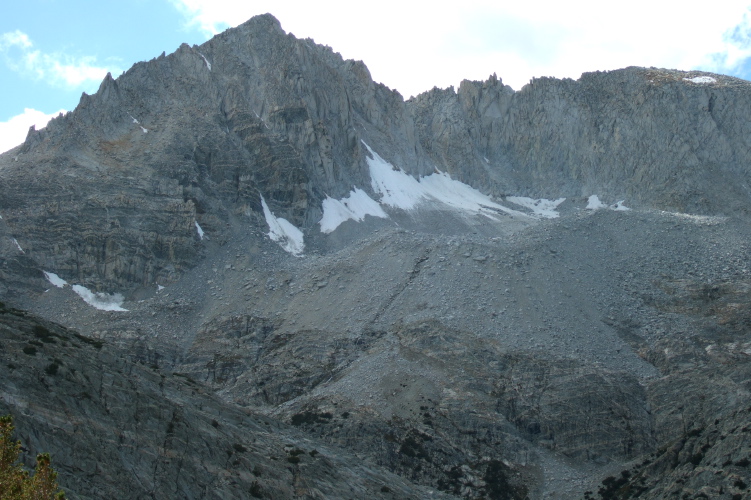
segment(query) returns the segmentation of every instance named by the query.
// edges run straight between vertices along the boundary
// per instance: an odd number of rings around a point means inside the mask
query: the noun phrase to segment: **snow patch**
[[[351,219],[357,222],[362,221],[366,215],[382,218],[388,218],[388,216],[379,204],[367,195],[362,189],[354,188],[346,198],[339,200],[328,197],[322,203],[323,216],[319,223],[323,233],[331,233],[341,224],[347,220]]]
[[[165,287],[161,285],[157,284],[157,292],[159,292],[164,289],[165,289]]]
[[[204,55],[199,52],[198,54],[202,57],[209,71],[212,69],[211,64]]]
[[[195,226],[200,240],[203,240],[204,238],[204,232],[197,221],[194,221]]]
[[[620,200],[614,204],[609,207],[611,209],[617,211],[629,211],[630,209],[623,204],[625,200]]]
[[[707,84],[716,83],[717,80],[715,78],[707,76],[697,76],[699,77],[689,78],[685,78],[682,80],[693,82],[691,83],[700,84]]]
[[[72,287],[73,291],[79,295],[85,302],[97,309],[105,311],[118,311],[127,312],[127,309],[121,308],[124,298],[121,294],[115,293],[116,294],[96,293],[91,291],[86,287],[79,285],[73,285]]]
[[[276,217],[270,210],[262,195],[261,198],[265,218],[270,230],[268,235],[271,240],[276,242],[287,252],[295,256],[300,256],[304,249],[304,240],[303,233],[286,219]]]
[[[51,272],[43,271],[46,278],[51,284],[59,288],[63,288],[68,282],[61,278],[56,274]]]
[[[265,126],[268,130],[270,128],[268,124],[265,121],[258,113],[254,111],[256,117],[263,122]]]
[[[127,115],[132,119],[132,123],[139,125],[139,126],[144,134],[148,132],[148,131],[149,130],[142,126],[138,120],[130,114]]]
[[[661,213],[672,216],[678,218],[684,219],[690,222],[700,225],[716,225],[724,222],[729,218],[722,216],[711,216],[695,215],[691,214],[661,211]]]
[[[509,197],[506,197],[506,200],[517,205],[522,206],[532,211],[534,215],[540,218],[558,218],[560,215],[556,209],[566,198],[560,198],[555,200],[541,199],[534,199],[527,197],[522,197],[513,196]]]
[[[25,253],[24,251],[18,242],[15,238],[12,238],[12,242],[13,241],[15,245],[21,253]]]
[[[604,209],[608,208],[615,211],[628,211],[631,209],[624,205],[624,200],[621,200],[611,205],[608,205],[602,202],[597,195],[591,195],[588,199],[588,203],[585,209],[591,210],[595,210]]]
[[[499,212],[526,216],[526,214],[510,209],[493,201],[486,195],[468,185],[453,179],[446,173],[439,172],[416,179],[402,170],[395,167],[381,157],[362,140],[372,157],[365,159],[368,164],[372,187],[375,192],[381,195],[380,203],[395,208],[406,210],[411,210],[421,203],[427,201],[435,201],[456,209],[481,214],[491,218]]]
[[[72,285],[72,290],[82,298],[85,302],[99,310],[110,311],[120,311],[127,312],[128,310],[121,307],[124,301],[124,297],[120,294],[116,293],[115,294],[97,293],[91,291],[86,287],[79,285]],[[43,271],[46,278],[54,287],[62,288],[69,284],[67,281],[61,278],[53,272]]]
[[[592,210],[596,210],[604,208],[608,208],[606,204],[602,203],[597,195],[591,195],[588,199],[588,203],[585,209]]]

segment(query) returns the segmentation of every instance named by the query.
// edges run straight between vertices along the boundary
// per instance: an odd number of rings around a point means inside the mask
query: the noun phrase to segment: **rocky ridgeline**
[[[585,196],[595,192],[610,199],[625,199],[637,206],[700,213],[733,213],[747,210],[749,150],[748,144],[749,122],[743,115],[751,103],[749,82],[726,76],[712,75],[709,80],[700,80],[702,73],[632,67],[623,70],[583,74],[579,81],[537,78],[516,93],[494,76],[485,82],[463,81],[457,91],[435,89],[406,102],[415,115],[422,147],[439,167],[494,194],[524,194],[551,198]]]
[[[173,280],[203,254],[194,222],[218,242],[227,240],[233,219],[248,225],[263,225],[260,197],[265,197],[272,211],[298,227],[315,231],[324,197],[343,198],[354,185],[371,191],[363,140],[396,166],[418,176],[439,169],[489,194],[578,197],[598,194],[611,200],[624,199],[637,206],[706,213],[728,213],[745,210],[748,191],[749,83],[715,74],[709,84],[691,81],[698,73],[636,68],[584,75],[578,81],[541,78],[515,92],[494,76],[485,82],[464,81],[457,91],[435,89],[405,103],[399,94],[373,82],[363,62],[342,59],[330,49],[284,33],[273,16],[259,16],[196,47],[181,46],[175,53],[137,64],[117,79],[107,76],[94,96],[83,95],[76,110],[54,120],[42,131],[31,131],[22,147],[3,156],[0,210],[18,240],[39,263],[96,288],[128,288]]]

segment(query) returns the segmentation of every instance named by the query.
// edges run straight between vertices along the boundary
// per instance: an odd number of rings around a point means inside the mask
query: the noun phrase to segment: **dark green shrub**
[[[311,411],[304,411],[304,412],[293,415],[291,419],[291,424],[297,426],[305,424],[329,423],[333,416],[330,412],[319,413]]]
[[[33,326],[32,332],[34,336],[42,340],[42,342],[49,343],[56,343],[54,338],[55,334],[54,334],[45,327],[37,324]]]

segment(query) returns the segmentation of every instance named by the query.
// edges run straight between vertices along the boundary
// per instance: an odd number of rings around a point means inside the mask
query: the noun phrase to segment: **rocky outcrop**
[[[0,338],[4,347],[0,355],[5,375],[0,393],[0,414],[13,414],[18,436],[29,450],[24,459],[33,462],[34,452],[49,451],[61,484],[70,498],[345,498],[356,497],[409,498],[440,498],[444,496],[412,484],[366,460],[359,459],[338,448],[308,438],[293,427],[225,403],[184,374],[160,372],[157,368],[127,362],[123,353],[103,342],[0,304]]]
[[[692,498],[746,498],[748,494],[749,466],[751,459],[749,451],[749,409],[736,410],[701,426],[692,428],[630,468],[622,470],[620,474],[606,477],[598,488],[597,493],[600,498],[621,499],[638,497],[643,498],[668,498],[672,496]],[[588,491],[584,498],[594,498],[594,491]]]
[[[538,77],[516,93],[494,76],[484,82],[463,81],[457,91],[434,89],[407,102],[417,117],[421,145],[443,169],[496,195],[521,193],[549,198],[587,196],[597,192],[611,200],[624,199],[640,206],[699,213],[733,213],[746,210],[750,156],[747,137],[751,124],[743,115],[751,106],[749,82],[730,77],[693,72],[634,67],[610,72],[585,73],[578,81]]]

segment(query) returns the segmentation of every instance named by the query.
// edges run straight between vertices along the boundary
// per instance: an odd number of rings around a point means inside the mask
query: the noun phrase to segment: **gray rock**
[[[639,490],[641,497],[744,495],[747,473],[749,315],[749,82],[719,75],[708,85],[685,80],[701,73],[639,68],[585,74],[578,80],[537,79],[516,93],[497,78],[460,84],[459,91],[434,89],[409,101],[372,80],[363,62],[344,60],[330,49],[285,33],[274,18],[265,14],[196,47],[182,45],[175,53],[137,64],[117,79],[107,76],[98,91],[0,159],[0,301],[29,312],[0,310],[1,358],[9,372],[0,384],[0,411],[14,414],[21,438],[34,450],[52,451],[64,487],[78,497],[241,498],[262,490],[267,497],[356,498],[570,498]],[[354,186],[373,194],[364,143],[411,176],[444,171],[500,201],[511,195],[566,197],[557,220],[503,213],[491,219],[428,203],[410,212],[388,209],[389,218],[345,222],[329,235],[318,231],[323,199],[345,197]],[[275,214],[303,230],[305,256],[292,258],[270,239],[260,197]],[[51,287],[42,270],[98,292],[123,292],[127,312],[100,311],[84,303],[69,287]],[[610,205],[623,199],[632,211],[586,210],[587,197],[595,193]]]

